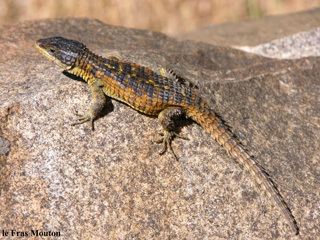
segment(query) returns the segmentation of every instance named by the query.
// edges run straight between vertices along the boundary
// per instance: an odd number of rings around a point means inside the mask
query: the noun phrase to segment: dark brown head
[[[61,37],[49,37],[51,38],[40,39],[36,41],[36,46],[39,51],[48,58],[66,70],[73,67],[78,57],[82,54],[86,47],[83,43],[73,40],[68,39]]]

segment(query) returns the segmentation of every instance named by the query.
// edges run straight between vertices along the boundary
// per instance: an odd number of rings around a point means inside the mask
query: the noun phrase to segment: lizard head
[[[66,70],[71,69],[74,65],[77,59],[86,48],[86,46],[80,42],[73,40],[68,39],[61,37],[49,37],[51,38],[40,39],[36,41],[36,48],[45,56],[49,59],[53,61],[58,65]]]

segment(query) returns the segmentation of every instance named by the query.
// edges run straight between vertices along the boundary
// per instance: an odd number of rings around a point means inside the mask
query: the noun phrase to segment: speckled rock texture
[[[262,44],[252,47],[244,46],[246,47],[238,47],[238,49],[268,57],[282,59],[296,59],[304,57],[315,56],[320,56],[320,47],[319,43],[320,41],[320,27],[308,31],[300,32],[293,35],[273,40],[270,42]]]
[[[0,148],[0,232],[14,230],[31,234],[31,230],[60,232],[60,239],[315,239],[320,233],[320,143],[319,139],[320,133],[320,58],[312,57],[293,60],[277,60],[257,56],[234,49],[189,41],[179,41],[158,33],[110,26],[95,20],[83,19],[56,19],[21,23],[17,25],[0,27]],[[265,194],[257,189],[250,175],[236,163],[197,124],[186,124],[181,133],[189,137],[189,142],[177,138],[172,145],[181,160],[177,161],[169,154],[158,156],[159,146],[154,143],[161,128],[156,120],[142,115],[122,104],[114,101],[113,110],[96,121],[96,129],[93,133],[88,124],[69,126],[75,119],[74,111],[83,112],[87,110],[90,99],[88,88],[83,82],[73,80],[62,74],[60,68],[47,60],[35,50],[34,43],[36,39],[56,35],[77,39],[84,42],[94,51],[104,56],[115,52],[123,57],[152,67],[169,66],[185,77],[198,84],[204,95],[260,164],[267,170],[290,207],[300,227],[300,236],[293,236],[284,218]],[[9,239],[20,239],[15,232]]]

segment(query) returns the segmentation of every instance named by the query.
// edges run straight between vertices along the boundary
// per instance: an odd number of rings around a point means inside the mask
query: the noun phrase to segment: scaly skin
[[[168,147],[174,155],[176,157],[171,147],[171,142],[174,137],[181,137],[175,133],[175,120],[183,115],[190,118],[199,124],[236,160],[248,170],[253,176],[257,184],[275,203],[279,207],[295,234],[300,233],[297,224],[287,205],[267,174],[262,170],[250,156],[233,137],[231,132],[226,128],[214,112],[210,111],[206,102],[201,98],[198,90],[190,83],[175,75],[173,72],[162,69],[160,74],[148,68],[131,62],[122,61],[115,57],[104,58],[97,55],[88,50],[85,45],[79,42],[59,37],[58,37],[37,40],[36,46],[40,52],[63,68],[66,72],[82,78],[87,82],[91,90],[93,98],[88,114],[80,117],[74,125],[90,121],[93,129],[93,123],[106,103],[106,98],[110,97],[125,103],[138,111],[150,116],[154,116],[158,118],[164,130],[163,139],[162,137],[163,148],[160,154],[165,153]]]

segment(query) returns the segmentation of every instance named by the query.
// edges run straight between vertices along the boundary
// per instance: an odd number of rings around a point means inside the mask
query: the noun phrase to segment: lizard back
[[[76,62],[75,67],[67,71],[73,74],[81,77],[87,81],[91,79],[98,79],[101,84],[106,95],[125,103],[137,110],[147,115],[156,116],[163,110],[168,107],[181,107],[185,109],[193,105],[201,99],[196,90],[183,82],[176,79],[167,77],[147,67],[133,63],[120,60],[114,57],[110,58],[104,58],[86,50],[81,58]]]

